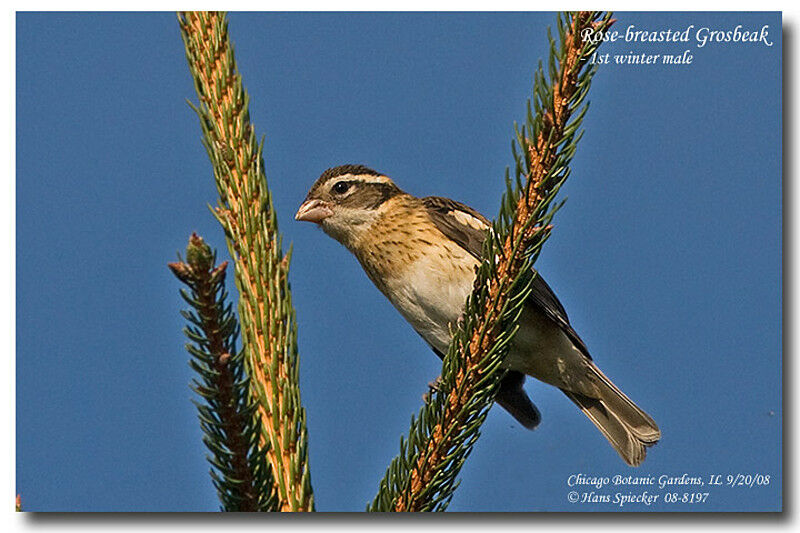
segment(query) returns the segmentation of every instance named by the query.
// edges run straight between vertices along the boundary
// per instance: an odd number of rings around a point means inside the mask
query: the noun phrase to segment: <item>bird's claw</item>
[[[436,379],[428,383],[428,391],[424,394],[423,394],[422,398],[425,403],[429,402],[432,394],[441,390],[441,385],[442,383],[440,375]]]

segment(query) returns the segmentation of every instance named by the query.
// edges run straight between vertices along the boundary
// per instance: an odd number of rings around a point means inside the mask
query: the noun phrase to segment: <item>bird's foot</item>
[[[428,383],[428,391],[424,394],[423,394],[422,398],[425,403],[429,403],[432,394],[441,390],[441,385],[442,383],[440,375],[436,379]]]

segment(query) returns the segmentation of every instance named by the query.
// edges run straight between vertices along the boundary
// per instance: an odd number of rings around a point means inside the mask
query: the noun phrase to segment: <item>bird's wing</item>
[[[481,259],[483,241],[491,224],[483,215],[468,206],[450,199],[439,197],[425,197],[422,201],[434,225],[448,238],[455,242],[465,250],[476,258]],[[532,292],[527,302],[540,310],[559,327],[582,352],[587,358],[592,359],[583,341],[571,326],[566,311],[552,290],[540,274],[537,274],[532,284]]]
[[[482,250],[482,246],[486,236],[486,232],[490,226],[490,222],[485,217],[475,210],[465,205],[450,199],[439,197],[425,197],[422,201],[433,223],[446,237],[455,242],[461,247],[480,261]]]
[[[526,377],[523,373],[509,369],[501,382],[495,400],[502,407],[527,429],[534,429],[541,423],[541,415],[538,409],[528,396],[523,387]],[[431,345],[433,350],[440,359],[444,359],[444,354]]]

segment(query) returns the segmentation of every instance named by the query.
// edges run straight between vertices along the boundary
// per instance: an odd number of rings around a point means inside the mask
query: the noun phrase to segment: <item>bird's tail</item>
[[[645,459],[646,447],[654,445],[661,438],[661,433],[655,421],[615,386],[595,365],[591,364],[591,369],[596,373],[599,396],[594,398],[562,389],[565,394],[580,407],[582,411],[596,426],[628,465],[637,466]]]

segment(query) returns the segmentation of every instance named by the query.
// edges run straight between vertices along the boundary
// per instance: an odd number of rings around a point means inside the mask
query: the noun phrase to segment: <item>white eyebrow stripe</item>
[[[451,210],[448,214],[454,217],[456,221],[464,225],[466,225],[478,230],[484,230],[488,227],[483,221],[476,217],[466,212],[458,210]]]
[[[379,175],[378,176],[372,175],[359,175],[345,174],[331,179],[332,183],[340,180],[370,184],[391,184],[393,183],[391,179],[385,176]]]

